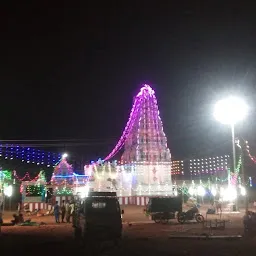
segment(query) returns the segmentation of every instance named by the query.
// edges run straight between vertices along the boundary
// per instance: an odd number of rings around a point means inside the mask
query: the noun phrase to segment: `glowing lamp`
[[[241,186],[240,188],[240,192],[242,196],[245,196],[246,194],[246,189],[245,188]]]
[[[236,163],[235,142],[235,124],[240,121],[241,121],[247,116],[248,112],[248,107],[246,103],[241,99],[237,97],[232,96],[225,99],[223,99],[217,102],[215,106],[213,116],[214,114],[215,119],[221,123],[225,124],[230,125],[231,129],[232,137],[232,142],[233,162],[233,172],[237,171],[236,170]],[[228,168],[228,184],[230,187],[231,183],[231,178],[230,171]]]
[[[212,195],[215,197],[217,193],[216,188],[213,187],[211,190]]]
[[[246,116],[248,112],[248,107],[246,103],[241,99],[237,97],[229,97],[227,98],[219,101],[215,106],[214,112],[214,116],[216,120],[224,124],[234,125],[238,122],[243,120]]]
[[[223,198],[224,201],[230,201],[230,202],[234,201],[237,197],[237,189],[236,191],[235,187],[231,186],[229,186],[225,191]]]
[[[65,152],[62,156],[62,159],[66,159],[68,156],[67,152],[66,154]]]
[[[89,188],[88,186],[84,186],[82,187],[78,187],[76,188],[76,192],[81,199],[83,199],[87,197],[88,196]]]
[[[7,197],[11,197],[13,192],[13,189],[11,185],[8,186],[4,188],[4,193]]]
[[[190,187],[188,190],[188,192],[190,195],[194,195],[195,193],[195,191],[193,187]]]
[[[204,187],[200,186],[198,186],[197,190],[197,194],[202,197],[205,195],[205,191]]]

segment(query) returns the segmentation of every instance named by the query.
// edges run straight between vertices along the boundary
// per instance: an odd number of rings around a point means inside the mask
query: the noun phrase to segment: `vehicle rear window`
[[[99,202],[96,201],[92,202],[92,208],[97,209],[107,208],[106,207],[106,202]]]
[[[99,198],[95,199],[87,199],[86,204],[86,211],[89,212],[95,212],[95,213],[104,211],[105,212],[109,213],[120,212],[120,210],[119,205],[117,200],[113,199],[102,199]]]

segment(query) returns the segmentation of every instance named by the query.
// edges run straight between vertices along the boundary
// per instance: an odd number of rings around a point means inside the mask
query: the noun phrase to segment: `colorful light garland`
[[[171,173],[173,175],[184,175],[184,161],[182,160],[174,160],[173,162],[172,160]]]
[[[11,181],[12,179],[12,172],[8,170],[0,170],[0,182],[2,180],[6,180]]]
[[[40,177],[41,173],[39,172],[40,173],[33,178],[31,178],[29,173],[27,171],[25,174],[21,179],[17,174],[16,171],[13,171],[14,178],[18,180],[19,182],[26,181],[33,182],[37,181]]]
[[[252,155],[251,155],[250,151],[250,147],[249,146],[248,141],[245,141],[246,145],[246,150],[248,154],[248,155],[252,161],[256,164],[256,157]]]
[[[55,188],[55,194],[58,195],[73,195],[74,191],[73,193],[73,188],[71,187],[69,187],[57,188],[59,187]]]
[[[30,185],[26,187],[26,196],[33,196],[31,197],[38,196],[43,196],[41,195],[45,194],[45,185]]]
[[[125,150],[123,154],[121,159],[121,163],[141,162],[145,161],[146,162],[156,163],[163,162],[167,162],[171,163],[171,157],[170,152],[167,146],[167,139],[165,134],[163,130],[163,125],[159,113],[157,101],[154,90],[148,85],[144,85],[138,94],[135,99],[135,104],[138,104],[137,111],[137,115],[133,117],[133,125],[125,141]]]
[[[171,157],[169,149],[167,147],[167,140],[165,135],[163,131],[163,127],[161,119],[159,113],[156,99],[154,90],[150,86],[145,84],[135,98],[133,106],[130,115],[129,119],[121,137],[114,148],[108,156],[104,159],[105,161],[110,159],[119,152],[125,143],[125,151],[122,157],[121,164],[125,163],[129,163],[133,161],[153,161],[157,162],[162,161],[171,161]]]

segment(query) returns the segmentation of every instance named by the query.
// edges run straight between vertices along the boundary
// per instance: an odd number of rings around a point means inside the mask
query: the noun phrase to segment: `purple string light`
[[[153,96],[155,92],[154,91],[151,87],[145,84],[137,95],[134,102],[130,115],[129,119],[123,132],[121,137],[114,148],[109,155],[105,158],[104,157],[104,161],[106,161],[110,159],[118,153],[123,146],[125,142],[127,137],[129,136],[132,129],[136,120],[141,106],[141,102],[143,98],[147,97],[148,93],[151,96]]]

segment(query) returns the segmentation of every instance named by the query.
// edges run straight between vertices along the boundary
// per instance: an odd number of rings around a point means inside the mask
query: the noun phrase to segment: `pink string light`
[[[148,95],[153,96],[155,92],[154,91],[150,86],[145,84],[137,95],[134,102],[132,109],[130,113],[129,119],[123,132],[122,135],[114,148],[108,156],[104,158],[104,161],[106,161],[110,159],[116,155],[120,150],[123,146],[132,129],[140,109],[141,105],[141,100]]]
[[[252,161],[256,164],[256,157],[252,156],[249,149],[248,141],[246,141],[246,150],[248,154],[248,155]]]
[[[24,176],[21,178],[17,175],[16,171],[13,171],[13,173],[14,177],[20,181],[20,182],[23,181],[32,181],[30,182],[37,181],[39,179],[40,175],[40,173],[36,176],[33,178],[32,179],[27,171]]]

